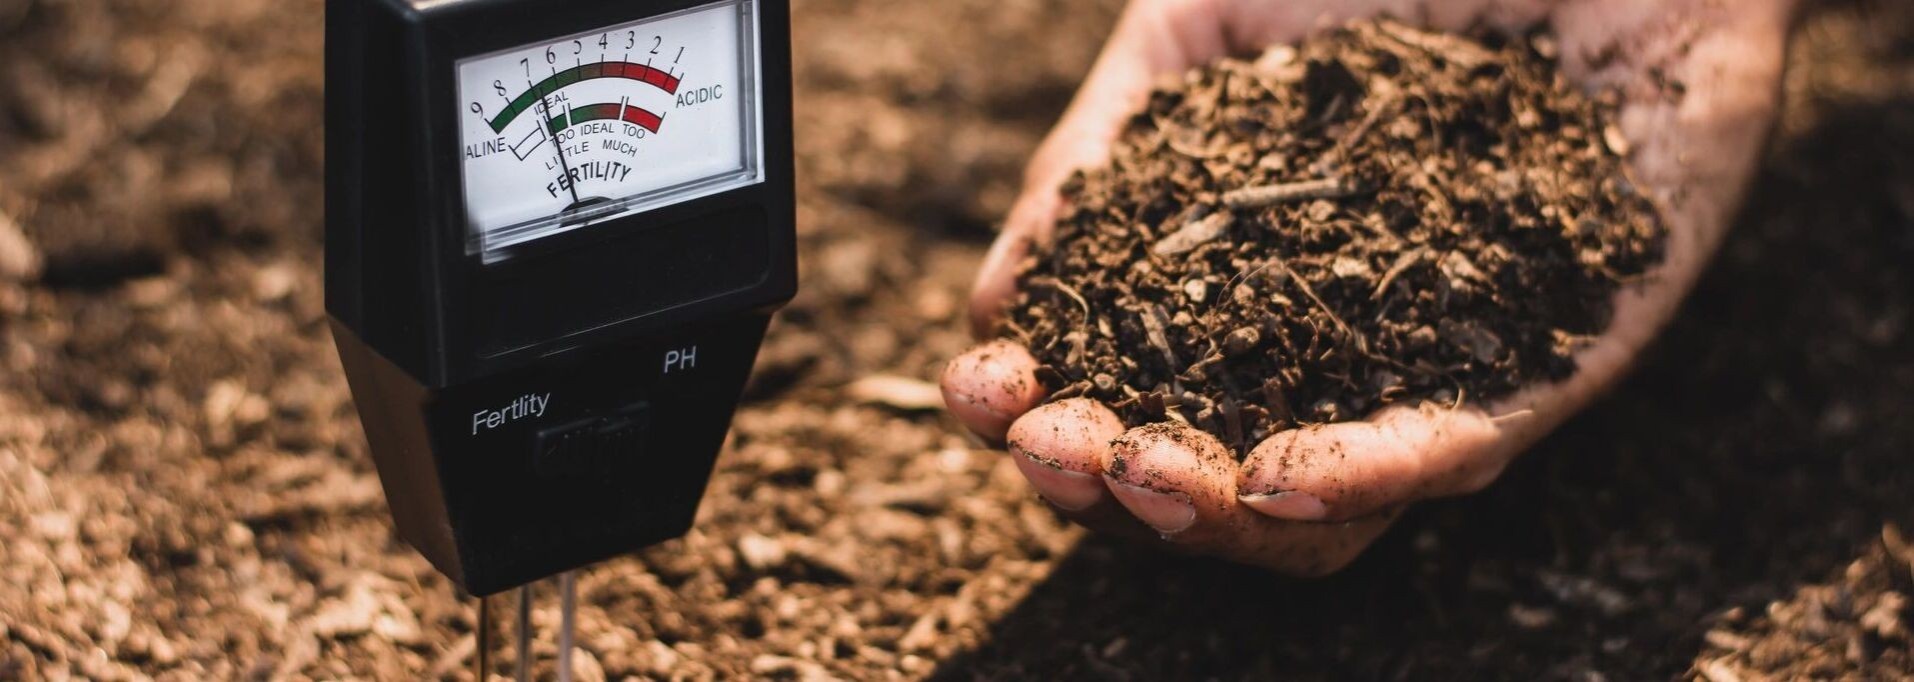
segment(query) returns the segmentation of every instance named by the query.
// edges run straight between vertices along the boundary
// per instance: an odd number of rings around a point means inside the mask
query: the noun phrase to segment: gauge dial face
[[[464,201],[474,250],[490,257],[509,246],[761,181],[756,0],[726,0],[681,11],[460,61],[457,65]]]

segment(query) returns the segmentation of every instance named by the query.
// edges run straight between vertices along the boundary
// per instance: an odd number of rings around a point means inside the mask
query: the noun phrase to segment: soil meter
[[[787,0],[332,0],[327,3],[327,307],[342,360],[399,533],[465,590],[481,597],[682,534],[688,529],[772,312],[796,293]]]

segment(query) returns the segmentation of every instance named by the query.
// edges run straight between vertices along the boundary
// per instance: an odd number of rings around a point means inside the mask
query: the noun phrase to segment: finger
[[[1054,187],[1045,191],[1024,192],[1008,216],[1003,230],[992,244],[981,264],[970,294],[969,306],[972,332],[976,338],[986,338],[993,335],[995,320],[1012,300],[1017,289],[1016,280],[1020,265],[1037,239],[1046,238],[1059,213],[1062,200]]]
[[[1036,406],[1047,393],[1034,374],[1038,362],[1021,346],[1005,339],[985,343],[959,356],[946,365],[940,383],[947,409],[969,429],[991,442],[1002,442],[1012,422]]]
[[[1063,117],[1037,149],[1026,169],[1022,193],[983,263],[969,298],[972,330],[979,338],[990,335],[994,321],[1014,294],[1017,268],[1033,244],[1047,241],[1063,204],[1058,189],[1074,171],[1103,163],[1128,118],[1143,107],[1156,77],[1179,72],[1224,55],[1226,46],[1215,2],[1136,2],[1129,6]]]
[[[1241,467],[1238,481],[1242,502],[1260,513],[1276,518],[1300,521],[1340,520],[1358,517],[1425,498],[1471,492],[1493,480],[1508,460],[1506,435],[1487,414],[1477,410],[1426,406],[1390,408],[1365,421],[1310,426],[1277,433],[1256,446]]]
[[[1073,398],[1037,407],[1016,420],[1010,427],[1006,437],[1008,449],[1019,469],[1042,496],[1058,508],[1070,512],[1087,510],[1108,496],[1102,477],[1102,463],[1111,442],[1125,431],[1122,421],[1105,406],[1091,399]]]
[[[1106,407],[1092,400],[1079,398],[1039,406],[1014,422],[1006,438],[1013,461],[1042,497],[1067,518],[1092,530],[1136,541],[1155,543],[1158,534],[1139,521],[1110,495],[1101,471],[1110,442],[1125,431],[1120,419]]]
[[[1231,504],[1234,483],[1228,475],[1227,456],[1220,444],[1207,434],[1177,423],[1162,423],[1140,427],[1123,434],[1111,444],[1103,470],[1112,492],[1136,517],[1175,543],[1204,546],[1225,530],[1222,520]]]
[[[1159,533],[1164,543],[1184,551],[1217,556],[1292,574],[1318,575],[1336,570],[1347,563],[1388,526],[1394,514],[1379,514],[1345,523],[1299,523],[1280,520],[1251,511],[1236,498],[1236,463],[1227,448],[1210,435],[1182,424],[1164,423],[1132,429],[1116,439],[1108,449],[1104,475],[1114,498],[1135,517]]]

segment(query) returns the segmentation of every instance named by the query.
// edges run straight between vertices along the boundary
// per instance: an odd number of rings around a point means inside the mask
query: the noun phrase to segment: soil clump
[[[1243,452],[1268,434],[1299,425],[1356,419],[1387,405],[1427,400],[1446,404],[1494,399],[1527,384],[1564,379],[1574,370],[1573,353],[1608,325],[1612,294],[1660,261],[1664,234],[1651,203],[1627,176],[1627,142],[1613,125],[1614,98],[1582,94],[1556,73],[1553,44],[1543,38],[1479,41],[1383,21],[1356,22],[1248,62],[1222,60],[1154,92],[1117,141],[1110,166],[1081,173],[1064,187],[1070,205],[1051,247],[1029,259],[1005,333],[1026,342],[1042,363],[1038,376],[1061,398],[1087,395],[1111,404],[1131,426],[1173,419],[1198,426]]]

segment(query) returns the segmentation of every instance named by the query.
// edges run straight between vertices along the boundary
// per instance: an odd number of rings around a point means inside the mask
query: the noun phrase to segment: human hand
[[[1346,564],[1386,528],[1395,511],[1415,500],[1471,492],[1491,483],[1514,456],[1576,412],[1624,373],[1637,353],[1668,321],[1720,242],[1753,168],[1774,113],[1791,0],[1721,3],[1708,0],[1373,0],[1361,2],[1242,0],[1137,0],[1129,7],[1068,111],[1030,161],[1022,194],[980,272],[971,300],[972,324],[982,334],[1015,294],[1017,266],[1033,245],[1046,241],[1063,206],[1059,186],[1077,169],[1103,164],[1129,116],[1141,108],[1155,79],[1224,57],[1296,40],[1320,25],[1384,13],[1452,31],[1481,22],[1514,31],[1545,24],[1555,37],[1566,74],[1583,87],[1618,89],[1624,102],[1617,123],[1631,142],[1634,179],[1659,205],[1668,234],[1665,261],[1643,284],[1618,291],[1611,326],[1576,357],[1578,371],[1562,382],[1532,386],[1483,407],[1398,406],[1382,410],[1363,421],[1306,427],[1275,434],[1256,446],[1240,464],[1213,436],[1183,425],[1156,424],[1128,430],[1107,407],[1082,398],[1047,404],[1032,355],[1010,341],[989,342],[952,361],[942,379],[948,408],[972,430],[991,440],[1006,439],[1017,466],[1047,500],[1087,527],[1160,540],[1169,546],[1297,574],[1323,574]]]

